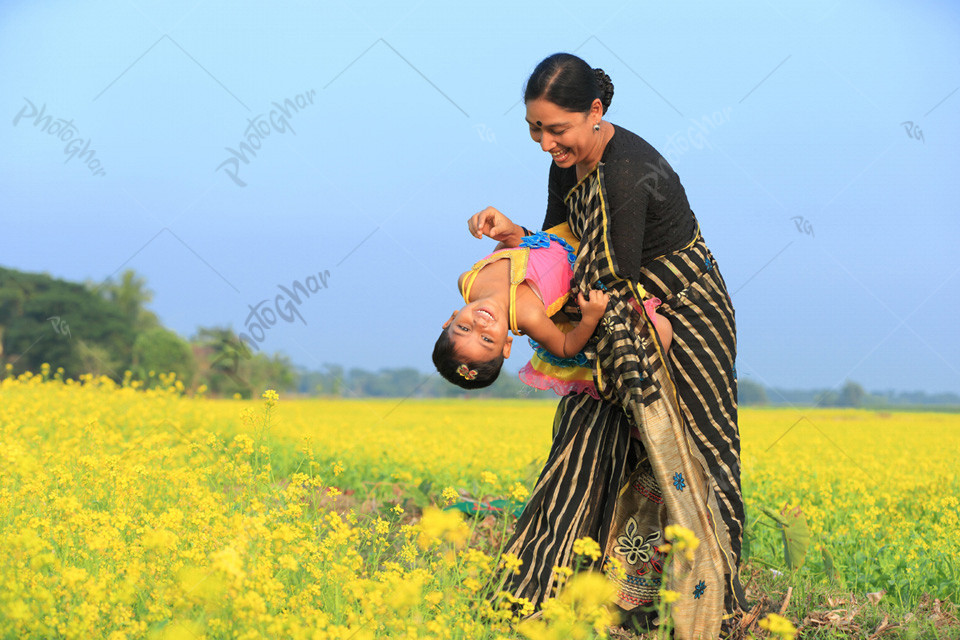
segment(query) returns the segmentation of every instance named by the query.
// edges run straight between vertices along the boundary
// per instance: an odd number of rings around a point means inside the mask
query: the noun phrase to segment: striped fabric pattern
[[[555,577],[551,568],[573,566],[573,541],[588,536],[597,541],[607,539],[612,521],[612,512],[623,482],[643,454],[639,442],[630,438],[629,417],[618,407],[584,393],[562,397],[556,412],[553,443],[547,460],[526,507],[515,525],[514,533],[503,552],[516,554],[522,561],[519,575],[511,575],[504,589],[520,597],[527,597],[538,607],[545,599],[554,595]],[[584,568],[600,568],[601,561]]]
[[[737,383],[735,371],[736,343],[734,311],[720,269],[700,236],[687,250],[664,256],[643,268],[640,281],[650,294],[659,297],[664,303],[656,310],[669,320],[674,329],[674,341],[669,357],[685,421],[708,465],[718,497],[723,524],[727,528],[736,565],[739,565],[745,516],[740,481],[740,440],[737,419]]]
[[[692,562],[677,557],[667,587],[682,594],[672,609],[675,639],[717,638],[722,618],[740,609],[737,571],[742,537],[743,510],[739,476],[739,437],[736,421],[735,330],[733,309],[721,275],[699,234],[686,248],[646,263],[638,283],[620,277],[609,236],[611,212],[606,209],[602,163],[572,189],[566,199],[570,228],[581,238],[573,282],[582,292],[602,285],[612,298],[595,339],[585,350],[594,369],[595,381],[604,401],[596,401],[583,394],[562,399],[555,420],[555,437],[548,461],[505,549],[523,559],[521,574],[508,581],[507,588],[517,596],[530,598],[537,605],[552,594],[554,566],[570,566],[573,540],[588,535],[598,541],[604,552],[600,568],[614,558],[627,568],[627,579],[619,581],[619,607],[629,614],[652,608],[662,575],[657,546],[663,542],[662,530],[671,523],[691,529],[701,541]],[[665,356],[649,318],[629,303],[650,295],[664,302],[659,309],[673,324],[674,338],[669,355]],[[642,441],[629,438],[631,426],[638,425]]]

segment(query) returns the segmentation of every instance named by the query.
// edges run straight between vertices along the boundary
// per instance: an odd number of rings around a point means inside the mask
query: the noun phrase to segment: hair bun
[[[611,104],[614,91],[614,86],[609,76],[600,68],[593,69],[593,70],[596,77],[599,91],[599,95],[603,108],[603,112],[605,113]]]

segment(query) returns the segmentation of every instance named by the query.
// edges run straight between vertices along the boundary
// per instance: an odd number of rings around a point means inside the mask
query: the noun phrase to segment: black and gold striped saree
[[[698,232],[686,247],[645,263],[636,282],[620,277],[612,247],[601,163],[572,189],[565,199],[571,228],[580,240],[573,285],[582,291],[603,287],[610,295],[610,305],[586,351],[602,401],[583,394],[566,396],[559,403],[554,424],[554,439],[546,464],[505,550],[523,559],[520,575],[511,576],[506,589],[539,605],[553,593],[553,566],[572,566],[574,540],[588,536],[598,541],[605,555],[594,566],[599,569],[615,558],[626,570],[625,579],[618,579],[618,606],[634,618],[655,609],[660,588],[669,588],[682,594],[672,608],[676,639],[717,638],[722,618],[736,613],[742,605],[738,574],[744,515],[740,483],[740,460],[735,367],[736,346],[734,311],[720,271]],[[679,553],[667,584],[663,586],[664,528],[672,524],[688,528],[701,540],[692,562]],[[663,302],[658,311],[671,322],[675,335],[668,354],[664,353],[653,326],[640,301],[652,294]],[[640,438],[630,437],[633,426],[638,426]]]

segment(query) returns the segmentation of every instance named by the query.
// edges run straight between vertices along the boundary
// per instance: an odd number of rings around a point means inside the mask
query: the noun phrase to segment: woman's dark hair
[[[583,60],[575,55],[564,53],[555,53],[539,63],[527,81],[524,93],[524,103],[542,98],[568,111],[584,113],[588,112],[595,99],[601,99],[604,114],[611,104],[614,88],[610,78],[600,69],[593,69]]]
[[[476,389],[486,387],[493,383],[499,375],[504,359],[502,354],[487,362],[471,363],[464,363],[456,359],[454,345],[449,336],[448,332],[445,328],[436,342],[432,357],[434,363],[439,373],[448,381],[464,389]],[[465,364],[477,373],[475,378],[468,380],[456,371],[461,364]]]

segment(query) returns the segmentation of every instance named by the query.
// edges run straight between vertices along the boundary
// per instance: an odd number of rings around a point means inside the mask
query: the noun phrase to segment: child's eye
[[[458,328],[463,331],[466,332],[470,330],[464,325],[458,325]]]
[[[493,340],[486,336],[483,336],[483,339],[484,341],[492,343],[493,341]]]

